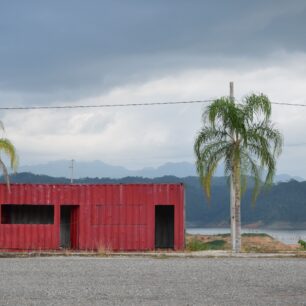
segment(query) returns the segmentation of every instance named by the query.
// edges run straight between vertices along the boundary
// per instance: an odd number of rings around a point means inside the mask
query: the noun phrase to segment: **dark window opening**
[[[1,206],[1,223],[4,224],[54,224],[54,205],[16,205],[6,204]]]
[[[174,248],[174,206],[172,205],[159,205],[155,206],[155,248]]]

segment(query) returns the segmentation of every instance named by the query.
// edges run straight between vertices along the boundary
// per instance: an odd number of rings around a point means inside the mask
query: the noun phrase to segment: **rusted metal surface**
[[[62,206],[70,206],[70,245],[71,249],[88,250],[153,250],[155,246],[155,205],[174,205],[174,250],[184,249],[184,188],[182,184],[135,184],[101,185],[62,185],[40,184],[12,184],[10,194],[5,185],[0,184],[0,205],[14,204],[19,205],[54,205],[54,224],[4,224],[0,223],[0,249],[5,250],[19,249],[25,250],[36,249],[34,250],[60,249],[60,237],[61,219],[60,212]],[[0,209],[0,220],[4,220],[1,215],[3,209]]]

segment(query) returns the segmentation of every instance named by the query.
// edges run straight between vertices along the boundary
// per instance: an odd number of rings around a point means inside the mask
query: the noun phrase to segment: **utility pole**
[[[233,180],[233,176],[231,172],[230,179],[230,212],[231,212],[230,216],[231,220],[231,232],[232,248],[232,252],[236,252],[236,223],[235,204],[235,194]],[[230,98],[234,103],[234,82],[230,82]]]
[[[71,178],[70,183],[73,184],[74,174],[74,159],[71,160],[71,165],[69,167],[71,170]]]

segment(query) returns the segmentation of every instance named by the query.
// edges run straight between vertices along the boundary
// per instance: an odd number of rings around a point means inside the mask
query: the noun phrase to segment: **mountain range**
[[[78,161],[74,162],[73,177],[76,178],[94,177],[101,178],[110,178],[114,179],[126,177],[137,177],[152,178],[165,176],[169,175],[179,177],[197,176],[195,165],[193,163],[185,162],[169,162],[157,167],[147,167],[137,170],[131,170],[121,166],[107,164],[101,161],[96,160],[94,161]],[[71,178],[71,160],[57,160],[42,164],[24,166],[20,166],[17,172],[30,172],[34,174],[51,176],[56,177],[64,177]],[[279,174],[275,176],[275,182],[286,182],[292,179],[299,181],[304,181],[303,177],[291,176],[287,174]],[[223,169],[222,166],[217,169],[216,176],[223,176]]]
[[[300,182],[292,180],[288,182],[275,184],[269,189],[262,192],[258,198],[256,204],[252,203],[252,178],[249,178],[248,188],[242,199],[241,212],[242,222],[244,226],[256,228],[291,229],[306,229],[306,181]],[[230,219],[229,196],[229,189],[227,177],[214,177],[212,181],[211,192],[211,200],[208,201],[204,194],[199,178],[195,176],[180,178],[173,176],[164,176],[156,178],[128,177],[119,179],[103,178],[90,178],[76,179],[73,183],[80,184],[128,184],[166,183],[183,183],[185,188],[185,200],[186,222],[187,227],[228,227]],[[33,183],[40,184],[49,183],[54,184],[56,183],[67,184],[71,183],[68,178],[53,177],[44,175],[37,175],[29,173],[19,173],[11,176],[11,183]]]

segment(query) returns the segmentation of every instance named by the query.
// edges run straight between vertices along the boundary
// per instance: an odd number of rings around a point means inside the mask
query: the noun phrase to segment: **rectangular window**
[[[4,224],[54,224],[54,205],[17,205],[5,204],[1,206],[1,223]]]

